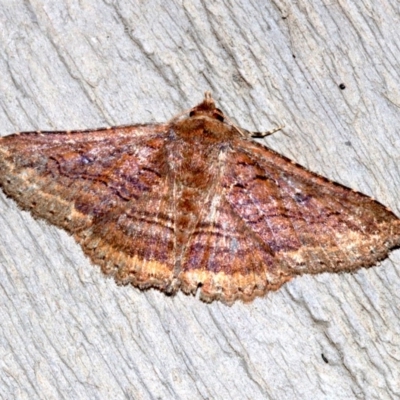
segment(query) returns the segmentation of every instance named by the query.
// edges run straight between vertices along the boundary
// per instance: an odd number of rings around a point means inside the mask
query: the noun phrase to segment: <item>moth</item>
[[[226,121],[225,115],[217,108],[210,93],[206,91],[204,100],[187,114],[162,124],[143,124],[83,131],[17,133],[0,139],[0,185],[6,194],[17,202],[20,208],[69,232],[94,264],[99,265],[104,274],[113,276],[118,284],[132,284],[141,289],[156,288],[171,295],[179,290],[189,294],[198,294],[206,303],[217,299],[231,305],[237,299],[248,301],[269,291],[276,290],[297,275],[349,271],[372,266],[387,256],[390,250],[400,246],[400,220],[389,209],[370,198],[307,170],[283,156],[252,140],[250,133]]]

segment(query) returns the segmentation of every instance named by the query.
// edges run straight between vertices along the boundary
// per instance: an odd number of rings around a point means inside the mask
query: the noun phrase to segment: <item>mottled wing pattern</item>
[[[74,236],[95,264],[99,264],[105,273],[115,275],[116,280],[123,283],[131,282],[140,287],[158,287],[166,291],[172,282],[174,265],[173,238],[173,209],[171,203],[171,184],[164,155],[167,125],[141,125],[92,131],[23,133],[1,138],[0,171],[0,183],[6,193],[15,199],[22,208],[47,221],[65,229]]]
[[[191,294],[201,287],[200,297],[207,301],[218,299],[230,304],[238,299],[247,301],[276,289],[296,275],[308,273],[351,271],[361,267],[367,267],[386,257],[390,249],[400,246],[400,220],[388,209],[371,198],[332,182],[309,171],[267,148],[252,141],[234,138],[228,147],[221,150],[218,159],[213,160],[214,184],[209,189],[210,194],[204,203],[195,229],[188,240],[179,277],[182,282],[182,290]]]
[[[390,210],[367,196],[351,190],[309,171],[261,145],[249,140],[234,139],[233,144],[235,151],[227,160],[227,173],[224,177],[223,186],[227,188],[226,199],[234,212],[243,219],[255,243],[263,243],[267,246],[269,255],[273,255],[275,268],[291,274],[350,271],[362,267],[367,267],[386,257],[390,249],[400,246],[400,221]]]

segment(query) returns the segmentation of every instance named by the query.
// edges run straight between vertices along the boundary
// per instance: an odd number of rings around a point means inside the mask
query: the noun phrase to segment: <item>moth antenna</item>
[[[285,127],[285,125],[281,125],[269,131],[263,132],[250,132],[251,135],[249,136],[253,137],[257,137],[261,138],[272,135],[273,134],[281,130]],[[285,132],[281,132],[284,134],[287,136],[288,136]]]
[[[244,137],[265,137],[271,135],[276,132],[282,130],[285,126],[286,125],[281,125],[269,131],[263,132],[256,132],[244,131],[237,126],[233,121],[222,112],[220,110],[216,110],[217,115],[218,114],[225,120],[236,130]],[[281,133],[285,134],[287,136],[284,132]]]

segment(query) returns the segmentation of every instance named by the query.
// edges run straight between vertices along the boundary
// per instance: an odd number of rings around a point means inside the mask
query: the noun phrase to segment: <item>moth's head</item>
[[[214,100],[212,97],[211,92],[207,91],[206,90],[203,102],[196,106],[191,109],[189,116],[192,117],[197,117],[206,116],[220,121],[224,121],[224,115],[220,109],[216,108]]]

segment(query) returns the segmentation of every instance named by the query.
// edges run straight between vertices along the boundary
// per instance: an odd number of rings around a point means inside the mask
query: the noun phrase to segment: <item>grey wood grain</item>
[[[345,2],[263,1],[222,3],[193,1],[63,0],[52,2],[41,0],[9,0],[0,2],[0,134],[33,130],[61,130],[166,120],[201,101],[204,90],[211,90],[219,105],[238,125],[251,130],[266,130],[284,122],[286,135],[278,133],[265,141],[269,146],[316,172],[372,196],[393,209],[399,216],[400,172],[399,16],[397,0]],[[379,266],[353,274],[306,276],[294,280],[277,292],[248,304],[237,303],[229,308],[217,302],[209,305],[181,293],[171,298],[153,290],[143,292],[131,287],[118,287],[87,260],[78,245],[66,233],[33,218],[0,193],[0,396],[4,399],[294,399],[399,399],[400,393],[400,250]]]

